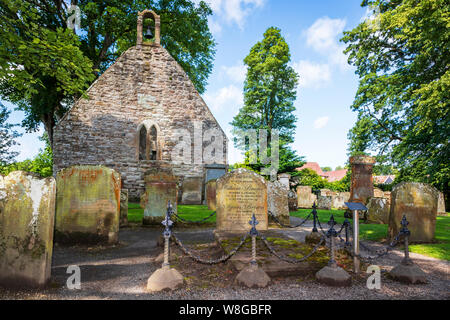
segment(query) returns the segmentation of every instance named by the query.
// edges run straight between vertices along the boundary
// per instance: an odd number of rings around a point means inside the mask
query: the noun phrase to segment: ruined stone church
[[[193,197],[180,198],[186,203],[195,204],[204,200],[204,187],[207,181],[224,174],[227,168],[227,138],[224,132],[182,68],[160,44],[160,17],[152,11],[146,10],[138,14],[136,46],[130,48],[119,57],[91,86],[86,93],[88,98],[81,98],[75,103],[55,127],[53,147],[54,157],[54,173],[73,165],[103,165],[120,172],[123,188],[128,190],[131,199],[138,199],[145,189],[144,176],[146,171],[157,168],[171,168],[173,172],[181,181],[180,193],[192,193],[192,189],[200,190],[200,194],[194,192]],[[194,150],[204,149],[214,141],[216,146],[218,141],[223,150],[212,150],[216,155],[213,163],[194,160]],[[175,150],[181,142],[190,147],[188,151],[184,147],[183,152],[191,152],[190,163],[174,162],[172,158]],[[144,36],[144,19],[150,19],[154,22],[153,37],[147,41],[148,33]],[[204,133],[200,140],[194,136],[194,131]],[[206,131],[215,133],[212,138],[205,138]]]

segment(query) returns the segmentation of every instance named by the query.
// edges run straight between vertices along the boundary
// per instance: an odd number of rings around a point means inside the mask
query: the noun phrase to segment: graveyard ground
[[[52,278],[50,285],[42,290],[8,290],[0,288],[0,299],[189,299],[301,299],[313,300],[318,299],[432,299],[445,300],[449,298],[450,284],[448,277],[450,262],[411,252],[411,257],[427,274],[428,283],[421,285],[407,285],[391,280],[387,272],[401,261],[403,254],[401,248],[375,262],[382,269],[381,290],[369,290],[366,285],[367,274],[363,272],[358,276],[353,275],[351,288],[334,288],[317,283],[312,272],[287,277],[273,276],[268,287],[263,289],[247,289],[236,285],[234,281],[238,273],[233,261],[211,266],[197,263],[186,256],[174,245],[171,251],[171,264],[184,276],[185,282],[183,287],[172,292],[146,293],[146,285],[148,277],[161,266],[163,249],[156,244],[163,228],[157,227],[141,227],[142,212],[132,203],[129,217],[132,222],[130,227],[121,230],[119,236],[119,244],[114,246],[72,247],[55,246],[53,255]],[[216,244],[213,233],[214,227],[210,224],[203,227],[188,228],[178,225],[174,231],[184,244],[206,259],[221,257],[223,249]],[[304,237],[310,232],[312,225],[308,222],[305,226],[293,229],[275,229],[271,231],[271,237],[289,239],[304,242]],[[206,206],[179,206],[179,214],[188,219],[197,220],[210,214]],[[81,270],[81,290],[69,290],[65,284],[69,276],[66,268],[71,265],[78,265]],[[379,225],[372,229],[370,225],[361,225],[364,239],[374,239],[383,233]],[[276,248],[286,254],[293,248],[289,246],[296,241],[272,240]],[[437,238],[444,237],[443,230],[448,230],[449,217],[439,217]],[[307,210],[300,210],[291,216],[292,224],[299,223]],[[338,262],[350,271],[349,258],[340,252]],[[319,211],[320,222],[327,223],[330,211]],[[259,244],[258,251],[259,257],[266,257],[271,254]],[[338,222],[343,222],[343,211],[333,211]],[[365,240],[366,244],[376,247],[376,243]],[[317,262],[323,262],[319,253]],[[243,250],[249,251],[248,243]],[[362,270],[368,266],[364,264]],[[210,222],[215,222],[213,217]]]

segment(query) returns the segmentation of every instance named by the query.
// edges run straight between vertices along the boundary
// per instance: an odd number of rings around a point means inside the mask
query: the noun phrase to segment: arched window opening
[[[157,148],[157,130],[155,126],[152,126],[150,130],[150,141],[151,145],[150,156],[150,160],[157,160]]]
[[[144,125],[142,127],[139,132],[139,160],[146,160],[147,156],[146,158],[147,137],[147,131]]]

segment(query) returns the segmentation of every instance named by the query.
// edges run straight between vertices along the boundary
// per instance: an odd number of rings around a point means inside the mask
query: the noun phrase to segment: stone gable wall
[[[124,188],[129,190],[130,198],[137,198],[144,190],[144,172],[155,166],[171,164],[171,153],[178,140],[177,129],[187,129],[191,135],[192,155],[194,148],[194,121],[202,121],[203,132],[211,128],[217,129],[223,138],[223,164],[227,164],[227,138],[214,117],[188,77],[181,67],[162,46],[146,45],[140,49],[133,47],[127,50],[87,91],[88,99],[83,98],[77,101],[55,128],[53,148],[54,156],[54,173],[73,165],[103,165],[116,170],[121,174]],[[158,161],[139,160],[138,145],[138,131],[144,122],[155,124],[158,128]],[[173,165],[174,174],[183,177],[204,177],[204,164],[194,164],[193,155],[191,164]]]

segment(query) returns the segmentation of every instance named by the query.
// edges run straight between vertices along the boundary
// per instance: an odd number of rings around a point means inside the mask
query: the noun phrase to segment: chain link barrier
[[[281,222],[270,210],[268,212],[270,216],[271,216],[274,221],[282,227],[287,228],[297,228],[301,226],[306,223],[309,219],[312,213],[311,211],[308,216],[299,224],[294,226],[290,225],[286,225]]]
[[[360,255],[362,254],[357,255],[353,252],[354,251],[348,248],[353,246],[351,245],[344,245],[344,249],[353,257],[356,257],[362,259],[360,260],[371,261],[377,259],[378,259],[387,255],[397,246],[399,242],[401,237],[405,235],[403,233],[401,230],[394,239],[388,245],[381,249],[375,250],[370,248],[366,245],[360,241],[359,244],[363,249],[374,255],[364,256]],[[354,240],[353,233],[353,229],[350,225],[349,228],[352,234],[352,240],[350,243],[352,244]],[[342,243],[343,239],[341,239]]]
[[[172,215],[176,217],[179,220],[183,222],[190,223],[202,223],[206,221],[212,217],[216,214],[216,211],[215,211],[212,213],[207,217],[197,221],[193,221],[185,219],[179,216],[177,213],[173,212]]]
[[[280,260],[293,264],[295,264],[303,262],[309,258],[315,253],[316,253],[318,249],[325,241],[325,237],[323,235],[321,239],[318,243],[317,243],[310,253],[306,255],[299,259],[293,259],[285,257],[280,254],[276,252],[274,248],[270,246],[269,242],[264,236],[260,235],[259,237],[263,242],[269,251]]]
[[[187,255],[195,261],[202,264],[212,265],[221,263],[225,262],[238,252],[238,251],[244,244],[248,238],[250,234],[248,232],[241,240],[241,241],[236,247],[231,250],[229,254],[225,255],[224,254],[221,258],[209,260],[203,259],[184,246],[182,242],[177,238],[175,234],[172,234],[172,237],[177,245],[179,246],[183,253]]]

